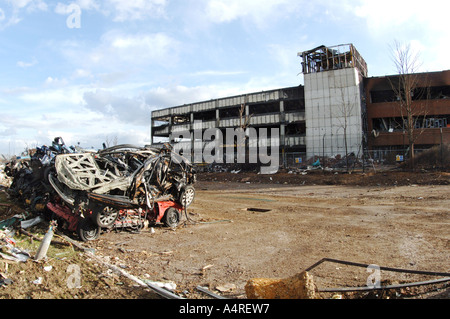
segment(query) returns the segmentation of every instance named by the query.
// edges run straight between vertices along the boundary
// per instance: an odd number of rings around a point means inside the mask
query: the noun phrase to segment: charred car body
[[[146,222],[162,223],[169,227],[175,227],[179,224],[183,210],[191,204],[195,196],[194,184],[196,180],[196,173],[193,167],[188,161],[171,150],[170,145],[165,145],[162,149],[141,147],[130,145],[120,145],[95,152],[61,152],[52,158],[51,164],[40,170],[42,179],[41,184],[46,186],[40,198],[45,198],[46,207],[58,222],[58,226],[76,232],[83,241],[97,239],[102,229],[123,228],[141,229]]]
[[[53,190],[47,179],[48,174],[53,167],[56,156],[60,154],[66,154],[75,152],[75,148],[66,147],[65,143],[61,137],[57,137],[52,142],[51,146],[44,145],[38,148],[30,154],[26,156],[18,157],[7,164],[4,170],[7,176],[12,177],[12,182],[8,190],[8,192],[12,197],[29,205],[33,211],[41,211],[45,203],[48,199]]]

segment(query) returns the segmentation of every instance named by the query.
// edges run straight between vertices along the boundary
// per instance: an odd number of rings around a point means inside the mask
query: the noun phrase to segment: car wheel
[[[166,210],[163,218],[163,222],[165,226],[169,227],[174,228],[178,226],[181,218],[181,216],[178,210],[172,207],[171,207]]]
[[[85,242],[88,241],[92,241],[98,239],[100,235],[100,231],[101,229],[91,221],[92,220],[88,218],[84,218],[79,221],[79,223],[77,229],[77,233],[80,239]]]
[[[113,226],[119,215],[119,211],[116,209],[108,207],[104,207],[103,209],[101,208],[94,209],[91,216],[94,223],[98,226],[102,228],[109,228]]]
[[[180,192],[179,203],[184,207],[189,207],[192,203],[194,201],[195,195],[195,189],[192,185],[188,185]]]

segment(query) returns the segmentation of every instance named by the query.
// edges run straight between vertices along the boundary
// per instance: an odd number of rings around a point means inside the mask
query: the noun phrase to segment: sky
[[[419,56],[421,72],[449,70],[450,30],[448,23],[449,0],[342,0],[338,1],[312,0],[0,0],[0,155],[18,155],[27,148],[51,144],[54,137],[62,137],[67,145],[78,145],[84,148],[101,148],[103,143],[145,145],[150,143],[151,111],[158,109],[224,97],[294,86],[302,85],[301,60],[296,54],[323,45],[330,46],[352,43],[367,62],[369,76],[381,76],[397,73],[391,56],[394,41],[410,46]]]

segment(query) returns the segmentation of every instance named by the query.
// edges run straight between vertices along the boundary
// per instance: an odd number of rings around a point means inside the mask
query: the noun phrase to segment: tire
[[[192,185],[188,185],[180,192],[179,199],[179,203],[184,207],[189,207],[192,203],[194,201],[195,195],[195,189]]]
[[[93,223],[91,219],[87,218],[84,218],[80,220],[80,221],[77,228],[77,233],[80,239],[85,242],[88,241],[92,241],[98,239],[100,235],[100,227],[99,227]]]
[[[166,210],[163,218],[163,222],[166,227],[175,228],[178,226],[181,218],[181,216],[178,210],[172,207],[171,207]]]
[[[107,207],[103,207],[105,208],[97,208],[93,210],[91,217],[93,222],[98,226],[102,228],[110,228],[113,226],[119,215],[119,211],[113,208]]]

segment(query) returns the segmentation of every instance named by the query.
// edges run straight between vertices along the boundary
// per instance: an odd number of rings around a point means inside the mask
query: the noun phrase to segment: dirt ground
[[[148,227],[137,233],[129,231],[112,231],[103,233],[98,240],[82,244],[87,250],[83,251],[74,246],[52,245],[46,260],[42,262],[10,263],[0,260],[0,273],[13,282],[0,288],[0,298],[35,299],[45,298],[118,299],[159,298],[152,290],[139,286],[133,281],[108,269],[99,259],[119,267],[129,274],[141,279],[176,284],[176,292],[182,297],[196,299],[210,298],[197,290],[196,286],[203,286],[218,294],[231,298],[246,298],[244,287],[248,280],[254,278],[286,278],[299,273],[323,258],[329,258],[395,268],[449,273],[450,241],[450,172],[389,172],[342,174],[317,172],[304,175],[287,171],[272,175],[259,175],[252,173],[201,173],[196,188],[196,197],[177,229],[171,229],[158,225]],[[310,272],[318,289],[365,286],[370,273],[364,268],[332,263],[324,263]],[[450,298],[450,291],[447,283],[374,292],[320,293],[321,298]],[[443,278],[438,276],[420,275],[382,270],[380,276],[383,285],[401,284]],[[25,245],[32,253],[40,243],[22,235],[16,237],[17,245]],[[70,265],[77,265],[80,270],[80,286],[69,285],[71,278]],[[46,224],[30,229],[43,238]],[[85,252],[94,252],[95,259]],[[35,283],[40,276],[42,283]],[[60,236],[55,239],[65,241]]]

